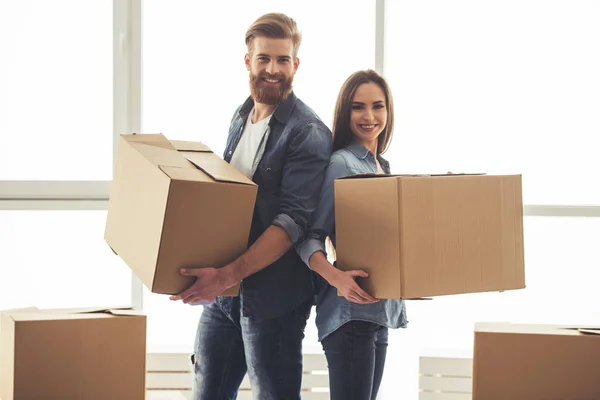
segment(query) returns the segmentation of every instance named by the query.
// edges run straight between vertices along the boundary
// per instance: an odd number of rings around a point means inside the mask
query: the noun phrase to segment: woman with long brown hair
[[[359,277],[366,277],[367,273],[361,270],[341,271],[328,261],[325,242],[328,237],[335,248],[334,195],[334,180],[345,176],[368,173],[390,174],[389,164],[382,156],[391,141],[394,119],[392,95],[386,80],[374,70],[357,71],[347,79],[340,90],[335,109],[333,127],[333,153],[327,170],[318,208],[314,216],[307,239],[296,248],[304,262],[316,273],[317,307],[316,322],[319,336],[328,362],[331,400],[375,400],[382,378],[387,348],[388,328],[406,327],[405,303],[401,300],[377,300],[360,288],[355,279]]]

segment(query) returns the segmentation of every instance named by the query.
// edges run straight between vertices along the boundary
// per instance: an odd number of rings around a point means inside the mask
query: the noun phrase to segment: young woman
[[[393,121],[393,102],[389,87],[384,78],[375,71],[367,70],[353,73],[342,86],[336,103],[333,126],[333,154],[330,161],[321,193],[320,203],[313,219],[308,238],[297,247],[297,251],[308,266],[316,272],[317,306],[316,322],[319,336],[328,362],[330,385],[330,399],[335,400],[375,400],[382,378],[388,342],[388,328],[406,327],[405,306],[403,300],[377,300],[361,289],[355,281],[356,277],[366,277],[367,273],[360,270],[342,272],[329,262],[326,255],[325,240],[329,237],[335,248],[334,197],[334,179],[345,176],[367,173],[390,174],[389,164],[381,155],[387,148],[392,137]]]

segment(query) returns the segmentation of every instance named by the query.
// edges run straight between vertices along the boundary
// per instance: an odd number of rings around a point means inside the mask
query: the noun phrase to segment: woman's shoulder
[[[333,163],[346,163],[347,160],[349,155],[351,154],[346,148],[342,148],[333,152],[330,159],[332,164]]]
[[[360,147],[355,145],[351,145],[337,150],[332,154],[331,159],[337,162],[353,163],[361,159],[364,159],[368,150],[361,146]],[[364,155],[360,151],[364,149]]]
[[[340,171],[344,171],[343,175],[351,175],[362,174],[372,172],[368,162],[364,156],[356,151],[354,148],[346,147],[347,148],[340,149],[334,152],[331,157],[330,167]]]
[[[333,152],[331,156],[328,169],[329,169],[330,173],[338,177],[349,175],[351,174],[351,170],[348,166],[352,164],[348,162],[347,156],[343,149]]]

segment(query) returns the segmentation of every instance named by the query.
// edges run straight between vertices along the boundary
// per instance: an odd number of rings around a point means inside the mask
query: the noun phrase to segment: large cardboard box
[[[146,354],[146,317],[128,309],[75,309],[41,310],[33,308],[0,312],[0,397],[4,400],[33,400],[44,399],[99,400],[114,399],[143,400],[145,396]]]
[[[576,328],[567,326],[510,324],[506,323],[477,323],[475,329],[473,372],[473,400],[600,400],[600,327]]]
[[[335,209],[337,266],[342,269],[365,269],[369,274],[368,278],[359,280],[362,287],[373,296],[384,299],[416,298],[455,294],[519,289],[525,287],[524,266],[522,189],[520,175],[447,175],[431,176],[413,175],[407,176],[361,175],[335,180]]]
[[[177,294],[189,287],[195,280],[191,277],[184,277],[179,273],[180,268],[221,267],[234,260],[247,249],[250,229],[258,186],[200,142],[169,141],[162,134],[135,134],[120,136],[113,181],[111,189],[105,233],[105,240],[153,293]],[[223,294],[236,296],[240,286],[235,286]]]

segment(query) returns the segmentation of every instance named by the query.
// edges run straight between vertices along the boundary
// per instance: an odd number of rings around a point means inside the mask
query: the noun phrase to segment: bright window
[[[0,241],[2,248],[0,255],[0,309],[6,309],[33,306],[40,308],[69,308],[95,306],[119,306],[131,304],[131,271],[103,240],[106,211],[0,211]]]
[[[0,71],[0,180],[110,180],[112,175],[112,76],[113,72],[112,33],[113,1],[48,0],[3,0],[0,4],[0,50],[2,54]]]
[[[600,187],[597,177],[600,166],[597,138],[600,127],[600,51],[600,3],[592,1],[542,0],[512,0],[497,2],[470,0],[446,1],[442,0],[414,1],[388,0],[385,70],[394,91],[397,116],[396,137],[389,154],[395,171],[424,173],[453,171],[458,172],[523,173],[524,201],[529,204],[600,204]]]

